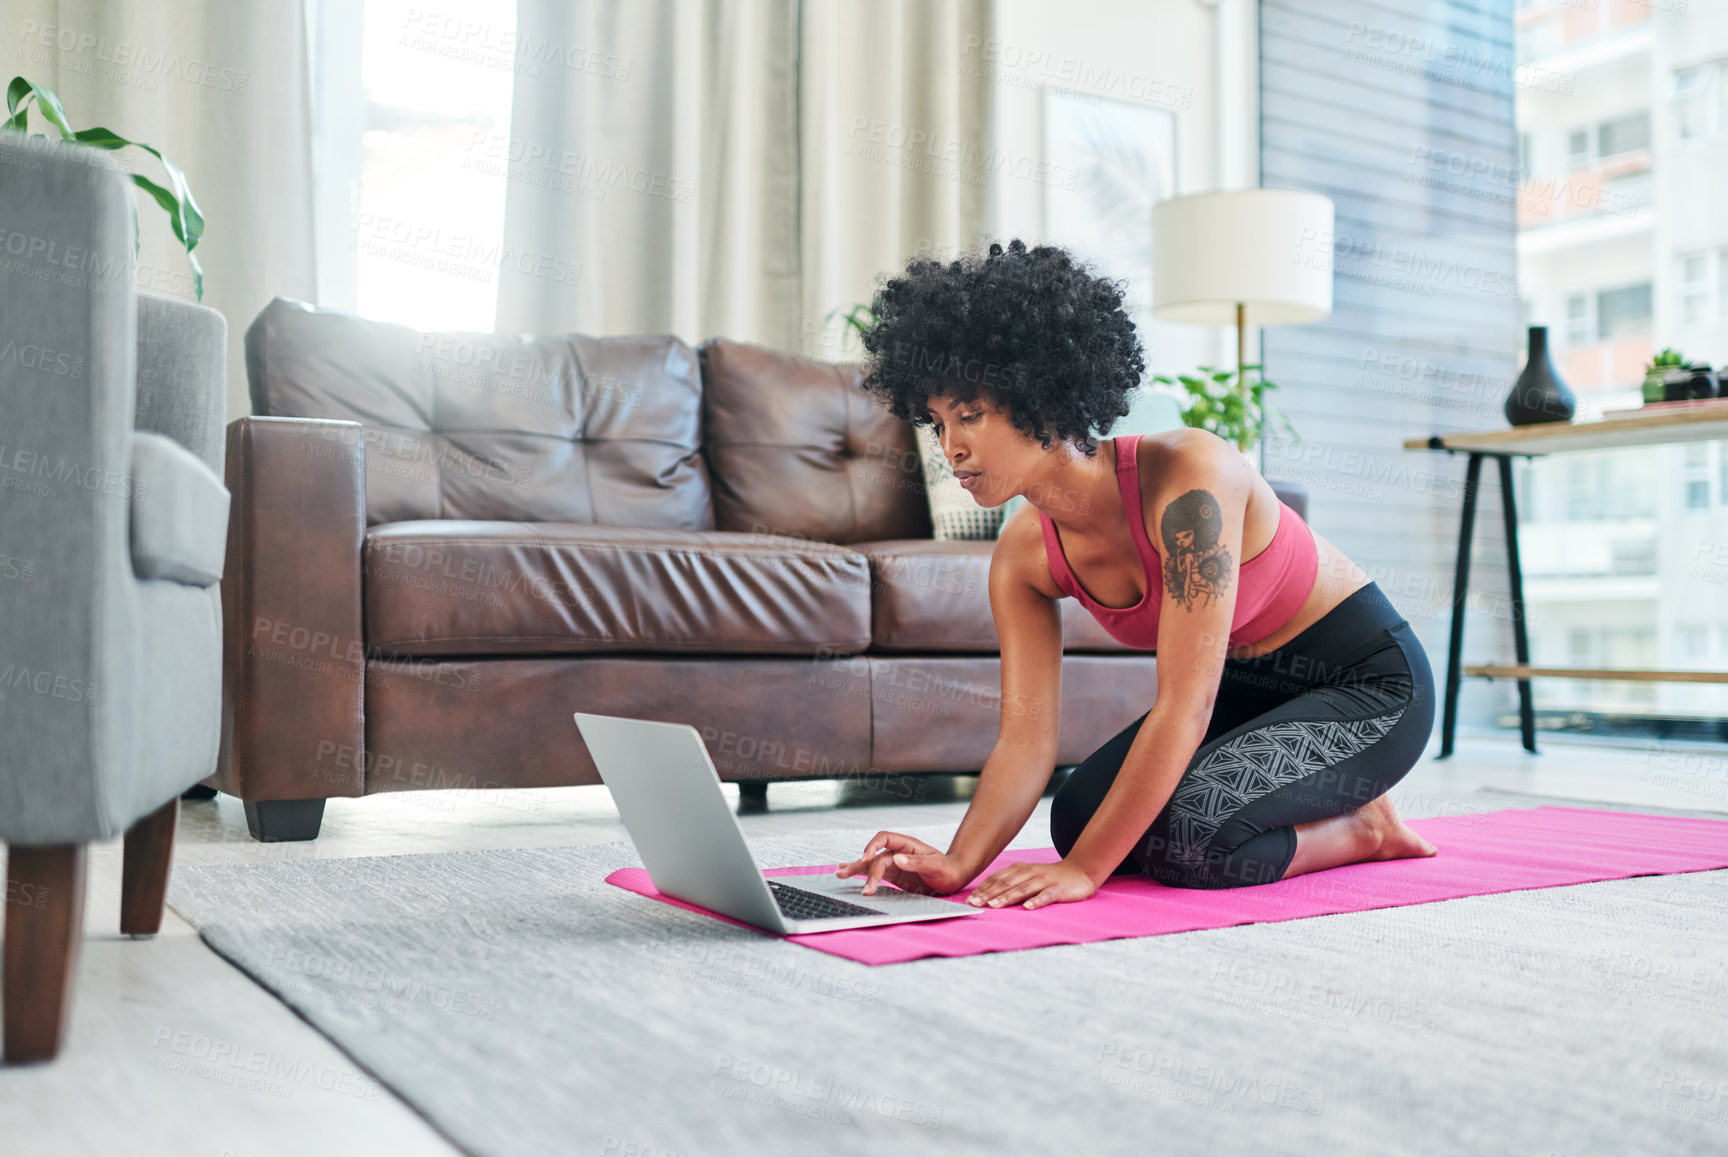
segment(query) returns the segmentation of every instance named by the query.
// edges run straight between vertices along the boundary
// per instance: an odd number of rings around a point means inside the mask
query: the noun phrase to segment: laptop
[[[841,879],[829,872],[767,879],[753,859],[698,730],[690,725],[577,712],[575,720],[655,887],[664,894],[775,933],[796,934],[980,915],[985,911],[953,900],[902,891],[882,882],[874,895],[862,895],[863,876]]]

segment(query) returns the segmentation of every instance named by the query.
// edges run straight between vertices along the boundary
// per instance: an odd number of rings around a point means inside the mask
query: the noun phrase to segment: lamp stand
[[[1249,398],[1244,372],[1245,357],[1246,303],[1237,302],[1235,308],[1236,315],[1238,390],[1246,409],[1249,403]],[[1259,472],[1264,475],[1266,460],[1266,438],[1263,423],[1258,440]]]
[[[1237,302],[1235,308],[1237,339],[1237,347],[1238,389],[1246,394],[1246,386],[1243,368],[1245,361],[1245,324],[1246,310],[1245,303]]]

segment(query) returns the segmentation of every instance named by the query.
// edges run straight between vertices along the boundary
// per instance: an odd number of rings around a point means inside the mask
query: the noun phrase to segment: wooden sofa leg
[[[4,1029],[4,1060],[9,1064],[49,1061],[58,1054],[69,1018],[78,949],[82,939],[87,857],[85,844],[35,847],[9,846],[5,902],[4,961],[0,963]]]
[[[160,930],[180,799],[175,798],[135,823],[125,834],[124,844],[120,928],[122,934],[133,936],[152,936]]]

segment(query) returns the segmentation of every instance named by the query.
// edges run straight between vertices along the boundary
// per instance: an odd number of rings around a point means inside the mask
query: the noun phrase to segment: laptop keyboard
[[[783,916],[793,920],[818,919],[840,917],[888,915],[884,911],[850,903],[831,896],[794,887],[772,879],[766,879],[772,894]]]

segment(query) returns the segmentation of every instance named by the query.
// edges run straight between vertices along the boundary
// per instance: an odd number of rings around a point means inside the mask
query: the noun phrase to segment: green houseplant
[[[133,183],[145,191],[167,214],[176,240],[183,246],[193,272],[195,297],[202,301],[203,277],[201,268],[193,252],[203,235],[205,222],[181,169],[152,145],[124,138],[104,126],[77,130],[71,128],[60,98],[51,90],[16,75],[6,88],[7,115],[3,129],[45,140],[46,133],[28,134],[28,113],[32,101],[43,119],[66,141],[111,152],[132,146],[153,155],[161,164],[170,188],[141,174],[129,173]],[[133,208],[134,259],[139,246],[135,204]]]
[[[1238,371],[1217,369],[1203,364],[1195,374],[1157,375],[1153,380],[1159,384],[1179,385],[1188,393],[1188,402],[1182,413],[1186,426],[1204,429],[1235,445],[1242,452],[1259,440],[1268,421],[1276,421],[1296,442],[1301,440],[1287,418],[1273,408],[1265,398],[1266,392],[1278,387],[1260,376],[1259,364],[1247,364]],[[1246,389],[1241,388],[1240,376],[1248,377]]]
[[[1665,376],[1670,369],[1684,368],[1687,364],[1682,354],[1671,348],[1665,348],[1654,356],[1646,368],[1642,384],[1642,400],[1646,403],[1663,401],[1665,396],[1664,388]]]

